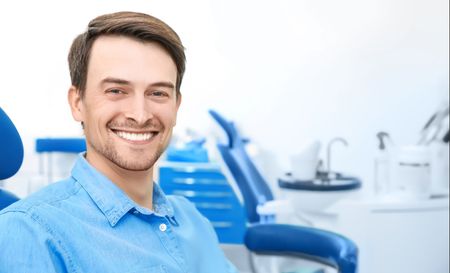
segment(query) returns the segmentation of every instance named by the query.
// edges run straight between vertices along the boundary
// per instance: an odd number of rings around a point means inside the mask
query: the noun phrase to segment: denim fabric
[[[119,188],[95,169],[80,155],[72,171],[71,177],[51,185],[25,199],[19,201],[0,212],[0,273],[23,273],[27,272],[40,273],[65,272],[138,273],[142,272],[153,273],[229,273],[237,271],[225,257],[218,244],[217,236],[209,223],[186,198],[165,195],[155,182],[153,193],[153,211],[140,206],[132,200]]]

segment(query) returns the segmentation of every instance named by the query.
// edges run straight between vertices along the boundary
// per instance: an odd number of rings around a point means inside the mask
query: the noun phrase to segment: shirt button
[[[165,232],[167,229],[167,225],[163,223],[159,225],[159,227],[160,231]]]

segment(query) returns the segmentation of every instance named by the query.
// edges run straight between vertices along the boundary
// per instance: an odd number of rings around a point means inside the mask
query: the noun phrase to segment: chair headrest
[[[16,128],[10,119],[0,106],[0,180],[8,178],[14,175],[19,169],[22,163],[23,159],[24,152],[23,148],[23,144],[19,134]]]
[[[209,109],[209,113],[213,118],[221,127],[225,132],[227,136],[228,140],[228,145],[230,148],[234,147],[237,143],[237,142],[241,141],[240,137],[235,126],[233,122],[228,121],[221,115],[216,111],[211,109],[210,111]]]

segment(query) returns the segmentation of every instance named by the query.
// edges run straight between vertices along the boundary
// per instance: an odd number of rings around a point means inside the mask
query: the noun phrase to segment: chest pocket
[[[142,268],[130,271],[125,272],[127,273],[168,273],[165,268],[165,267],[161,265],[159,266],[154,266]]]

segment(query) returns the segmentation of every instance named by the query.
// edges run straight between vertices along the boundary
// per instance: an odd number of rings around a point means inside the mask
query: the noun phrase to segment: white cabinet
[[[449,197],[441,197],[427,200],[407,201],[389,201],[364,199],[356,200],[343,200],[327,212],[338,214],[337,219],[330,228],[354,240],[360,249],[360,273],[449,273]]]

